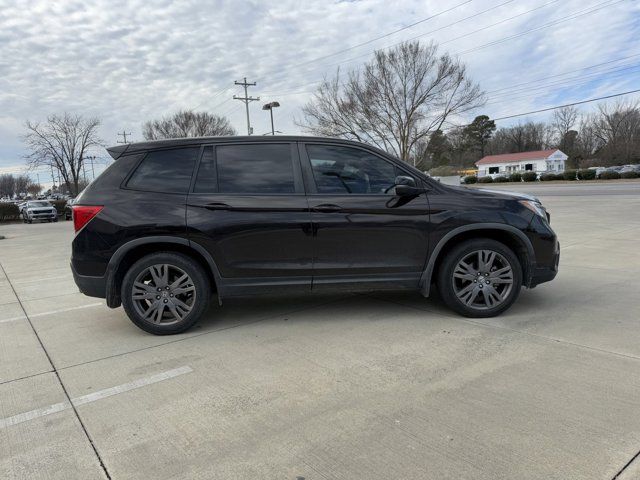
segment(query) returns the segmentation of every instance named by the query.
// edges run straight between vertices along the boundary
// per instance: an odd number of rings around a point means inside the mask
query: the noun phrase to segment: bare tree
[[[196,112],[189,110],[184,111],[180,111],[168,117],[157,120],[148,121],[143,126],[143,135],[146,140],[154,140],[175,138],[214,136],[229,136],[236,135],[236,131],[231,125],[228,118],[206,112]]]
[[[598,108],[598,113],[591,118],[591,127],[594,135],[598,140],[598,156],[608,164],[629,162],[640,159],[640,102],[621,102],[611,104],[601,104]]]
[[[405,42],[388,51],[376,51],[373,60],[365,64],[361,69],[348,72],[346,81],[341,85],[339,70],[333,79],[324,81],[310,102],[303,107],[304,120],[296,122],[305,130],[315,134],[348,138],[370,143],[391,153],[408,162],[415,149],[455,116],[478,107],[484,103],[484,95],[477,84],[468,79],[465,66],[447,54],[439,54],[437,45],[433,43],[423,46],[416,42]]]
[[[42,185],[35,183],[30,183],[27,187],[26,189],[27,193],[28,193],[33,196],[37,196],[41,192],[43,188]]]
[[[29,153],[26,157],[29,167],[34,168],[41,166],[52,167],[59,171],[69,191],[76,195],[79,190],[79,184],[85,156],[91,148],[102,145],[97,133],[101,121],[96,118],[86,118],[80,115],[65,113],[61,115],[50,115],[45,123],[27,121],[25,125],[27,130],[23,138]]]
[[[22,196],[28,194],[28,188],[31,183],[29,176],[25,175],[17,175],[15,178],[15,185],[16,195]]]
[[[497,130],[488,145],[487,151],[493,154],[515,153],[529,151],[540,150],[549,148],[552,143],[552,134],[551,130],[547,124],[541,122],[537,123],[529,121],[523,123],[519,123],[510,127],[504,127]]]
[[[0,177],[0,197],[6,197],[13,198],[16,192],[16,180],[14,174],[2,174]]]
[[[554,109],[551,126],[556,136],[556,143],[561,150],[568,154],[567,147],[568,133],[572,130],[576,123],[578,118],[578,110],[573,106],[568,106],[555,110]]]

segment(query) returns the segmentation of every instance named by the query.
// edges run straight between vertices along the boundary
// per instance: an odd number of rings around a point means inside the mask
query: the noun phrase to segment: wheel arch
[[[222,284],[218,268],[210,254],[200,245],[181,237],[165,236],[154,236],[131,240],[119,247],[111,258],[107,268],[106,297],[107,305],[112,308],[118,307],[121,303],[120,292],[122,281],[129,267],[139,259],[146,255],[161,251],[181,253],[195,260],[203,267],[209,278],[213,291],[217,292],[220,302],[222,297],[221,288]]]
[[[535,253],[530,240],[522,231],[510,225],[497,223],[478,223],[458,227],[449,232],[438,241],[431,254],[420,280],[420,291],[425,297],[429,297],[432,279],[437,278],[438,270],[447,253],[458,244],[469,239],[480,238],[489,238],[500,242],[512,249],[519,259],[523,273],[523,286],[529,286],[531,274],[535,263]]]

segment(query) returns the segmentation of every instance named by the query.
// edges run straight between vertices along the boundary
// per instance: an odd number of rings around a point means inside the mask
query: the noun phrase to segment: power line
[[[534,80],[529,81],[511,85],[508,87],[504,87],[487,92],[485,93],[494,93],[505,90],[508,90],[512,88],[531,84],[539,82],[539,81],[566,75],[601,66],[635,57],[640,56],[640,53],[638,53],[613,60],[583,67],[574,70],[566,71],[562,73],[557,74],[546,77],[542,77]]]
[[[291,66],[290,68],[302,66],[311,63],[344,53],[359,47],[366,45],[408,29],[449,12],[462,6],[470,3],[475,0],[468,0],[442,11],[419,20],[411,24],[393,31],[371,39],[355,45],[350,46],[341,50],[319,57],[305,61],[296,65]],[[507,4],[515,0],[509,0]]]
[[[615,1],[607,0],[586,9],[579,11],[545,24],[497,40],[462,51],[456,53],[453,55],[462,55],[480,50],[484,48],[506,42],[533,32],[547,28],[592,13],[625,0],[617,0]],[[482,29],[473,32],[476,33]]]
[[[513,2],[515,0],[508,0],[499,4],[463,18],[438,28],[411,38],[408,41],[443,30],[452,26],[474,18]],[[324,65],[324,69],[325,68],[346,64],[351,62],[360,58],[366,57],[378,50],[383,50],[392,48],[402,43],[403,42],[398,42],[391,45],[383,47],[380,49],[372,50],[367,52],[345,60]],[[308,83],[302,85],[306,86],[323,82],[321,80]],[[523,15],[542,7],[537,7],[519,15]],[[560,0],[552,0],[551,4]],[[323,67],[323,65],[318,65],[316,68]],[[284,70],[290,70],[288,68]]]
[[[545,108],[517,114],[504,116],[496,118],[492,118],[493,121],[498,121],[534,114],[577,105],[589,103],[593,102],[617,97],[631,94],[640,92],[640,89],[633,90],[610,95],[575,102],[552,107]]]
[[[247,128],[248,135],[251,135],[252,129],[250,124],[249,107],[249,103],[253,101],[259,101],[261,97],[252,97],[248,96],[248,86],[256,86],[256,82],[248,83],[246,77],[244,77],[242,82],[236,81],[233,84],[243,86],[244,90],[244,97],[240,97],[235,95],[234,94],[233,99],[239,100],[245,103],[246,112]]]
[[[592,13],[601,9],[618,3],[625,0],[607,0],[590,7],[578,11],[531,29],[478,46],[468,50],[455,53],[454,55],[460,55],[464,54],[511,40],[514,38],[570,20]],[[559,1],[560,0],[551,0],[551,1],[527,11],[473,31],[461,36],[439,43],[444,44],[475,34],[545,7]],[[422,36],[430,34],[487,12],[500,7],[509,2],[505,2],[478,13],[457,21],[433,31],[414,37],[408,40],[413,40]],[[339,62],[327,65],[324,68],[346,64],[354,60],[371,55],[376,50]],[[384,50],[395,47],[403,42],[399,42],[383,48],[379,50]],[[321,83],[322,80],[300,85],[305,86]],[[286,95],[286,93],[281,93],[278,95]]]
[[[520,93],[537,91],[535,90],[547,89],[550,87],[573,87],[594,81],[599,77],[605,75],[607,76],[600,80],[607,80],[612,78],[616,78],[622,75],[627,75],[630,73],[637,73],[637,68],[640,67],[640,64],[633,64],[622,68],[613,69],[609,71],[595,72],[579,76],[557,80],[551,83],[537,84],[522,88],[517,88],[511,91],[504,91],[496,95],[488,97],[492,100],[503,98],[509,98]],[[574,83],[575,80],[579,80],[578,81]],[[632,70],[632,72],[627,71]]]

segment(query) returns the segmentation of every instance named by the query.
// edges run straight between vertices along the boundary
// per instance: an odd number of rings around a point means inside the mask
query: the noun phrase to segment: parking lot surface
[[[640,419],[640,254],[640,183],[588,185],[518,185],[517,190],[537,194],[549,210],[561,243],[560,273],[555,281],[524,292],[513,308],[498,318],[471,320],[452,314],[436,298],[424,299],[418,294],[341,295],[229,300],[220,308],[214,300],[206,319],[188,333],[158,338],[138,330],[120,309],[109,310],[102,301],[78,294],[68,266],[73,229],[71,223],[0,226],[0,295],[0,479],[180,478],[223,479],[613,479],[640,478]],[[516,189],[512,185],[489,188]]]

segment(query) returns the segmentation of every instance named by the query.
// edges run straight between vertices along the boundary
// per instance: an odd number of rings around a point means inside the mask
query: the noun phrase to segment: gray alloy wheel
[[[196,301],[196,288],[190,276],[183,270],[175,265],[163,264],[155,264],[144,269],[135,278],[131,292],[131,296],[136,313],[144,320],[152,322],[158,325],[171,325],[181,322],[191,311]]]
[[[195,325],[207,310],[211,293],[211,284],[206,272],[201,264],[190,256],[176,252],[155,252],[141,258],[128,268],[120,287],[123,308],[133,323],[143,330],[158,335],[163,335],[179,333]]]
[[[488,310],[498,307],[505,302],[512,290],[514,281],[513,270],[506,258],[496,251],[484,249],[470,252],[456,264],[452,278],[452,286],[458,300],[468,307],[480,310]]]
[[[487,238],[478,238],[464,241],[456,245],[446,253],[438,270],[437,278],[438,290],[443,300],[451,309],[467,317],[482,318],[495,316],[507,310],[516,300],[522,287],[523,273],[520,260],[513,250],[503,243]]]

